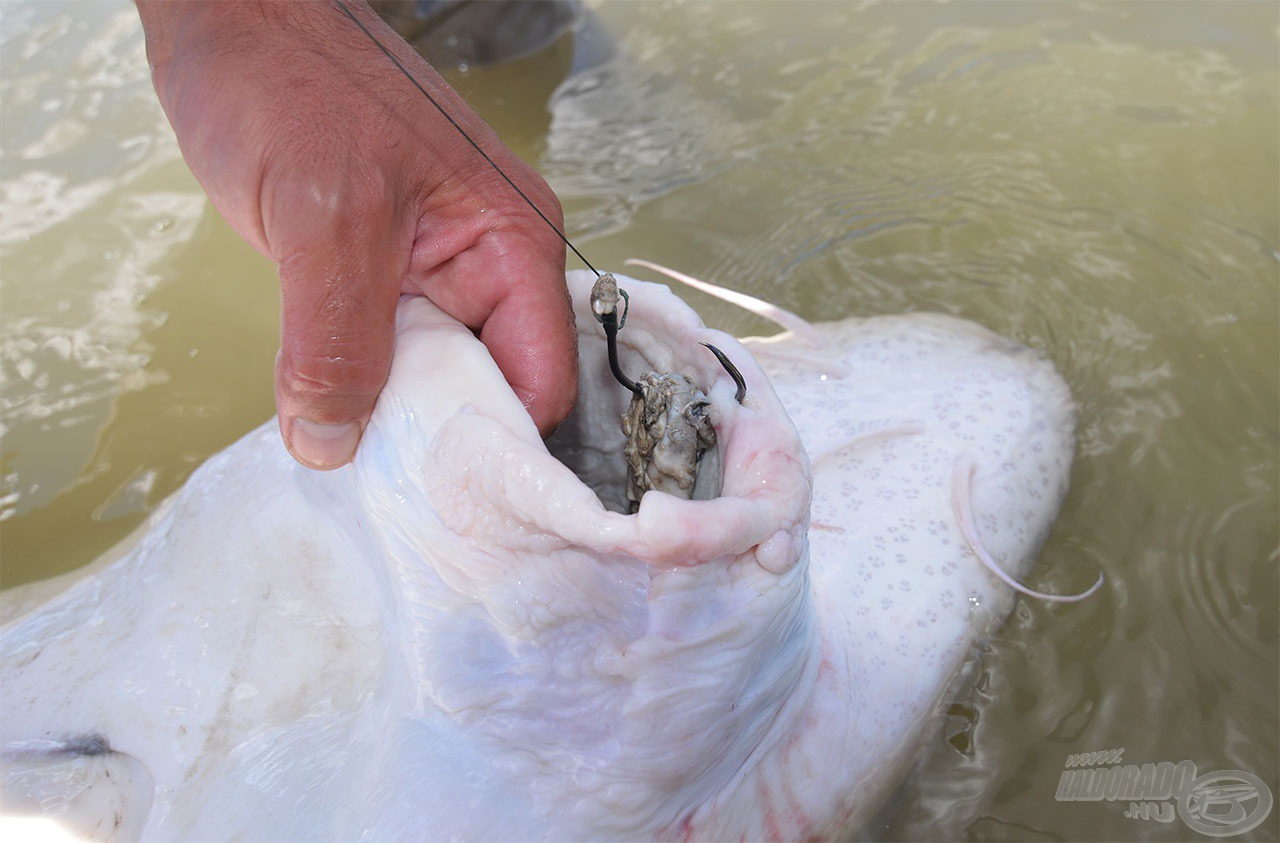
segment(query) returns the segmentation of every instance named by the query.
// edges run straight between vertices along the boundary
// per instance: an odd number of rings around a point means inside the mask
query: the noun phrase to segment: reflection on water
[[[0,140],[0,247],[3,305],[0,356],[3,420],[3,550],[0,573],[6,586],[83,565],[123,536],[202,460],[270,413],[272,391],[260,357],[272,347],[276,304],[271,272],[224,229],[186,169],[151,89],[136,13],[128,3],[9,3],[0,17]],[[257,340],[237,346],[234,335]]]
[[[538,164],[564,200],[570,233],[598,266],[640,255],[775,301],[812,318],[936,309],[972,318],[1045,351],[1061,369],[1079,400],[1079,448],[1072,493],[1031,584],[1068,592],[1103,569],[1108,585],[1082,604],[1020,603],[1005,632],[976,652],[965,684],[909,781],[866,836],[895,839],[1184,839],[1189,828],[1124,818],[1121,803],[1058,802],[1054,796],[1067,755],[1124,746],[1126,763],[1192,760],[1202,770],[1252,771],[1279,795],[1277,518],[1280,244],[1277,13],[1274,4],[823,4],[602,4],[593,10],[596,63],[575,73],[541,106],[574,60],[567,42],[532,60],[451,77],[519,152]],[[148,85],[138,27],[127,3],[11,3],[0,18],[0,254],[3,289],[3,569],[6,586],[87,562],[114,542],[200,462],[271,413],[270,367],[275,347],[275,275],[211,211],[183,166]],[[769,330],[751,316],[687,292],[710,323],[741,334]],[[1239,839],[1280,837],[1280,814]]]

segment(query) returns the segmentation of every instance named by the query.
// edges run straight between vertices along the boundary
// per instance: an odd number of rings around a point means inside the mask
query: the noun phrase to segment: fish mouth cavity
[[[617,335],[620,367],[643,377],[642,372],[680,373],[706,392],[705,411],[714,429],[715,447],[706,449],[699,473],[718,474],[717,495],[689,500],[655,489],[645,494],[636,513],[628,516],[626,443],[621,420],[633,394],[615,380],[609,362],[605,337],[593,311],[589,295],[596,277],[585,270],[566,273],[579,335],[579,400],[572,414],[543,445],[546,454],[565,467],[599,502],[613,535],[608,544],[651,561],[683,559],[682,564],[753,553],[762,567],[777,575],[790,569],[801,557],[807,533],[812,484],[810,465],[796,429],[759,363],[735,337],[706,327],[696,313],[666,286],[617,276],[630,294],[630,310],[624,330]],[[551,531],[564,537],[575,536],[598,547],[586,525],[561,523]],[[737,367],[736,379],[703,344],[715,344]],[[746,386],[745,400],[739,404],[740,380]]]
[[[579,400],[573,412],[546,441],[547,450],[593,490],[607,511],[630,514],[627,492],[628,463],[624,453],[628,440],[623,431],[623,420],[632,401],[632,393],[615,380],[609,368],[605,334],[594,317],[581,311],[582,296],[574,295],[579,344]],[[653,292],[641,291],[626,328],[618,335],[618,348],[623,367],[640,379],[650,375],[684,375],[708,395],[709,413],[718,438],[726,435],[725,416],[737,408],[724,400],[723,389],[714,390],[712,386],[726,379],[706,364],[707,351],[698,343],[704,339],[702,330],[684,318],[654,319]],[[697,486],[716,490],[716,497],[724,483],[721,455],[728,442],[716,442],[699,463]],[[679,317],[685,314],[666,312],[663,317]],[[623,278],[631,286],[652,287],[634,282]],[[668,291],[658,298],[676,297]]]

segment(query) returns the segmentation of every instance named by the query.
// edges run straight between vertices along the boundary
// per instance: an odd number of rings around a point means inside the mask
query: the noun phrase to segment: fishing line
[[[476,151],[512,188],[599,280],[598,285],[603,281],[617,288],[612,274],[599,272],[558,228],[463,128],[429,91],[415,78],[401,62],[365,25],[350,9],[344,0],[332,0],[338,9],[343,12],[422,94]],[[596,316],[605,328],[611,369],[616,379],[625,387],[636,395],[642,395],[641,388],[622,373],[617,361],[617,332],[625,322],[625,310],[620,324],[615,308],[610,307],[607,313],[597,312]],[[745,383],[735,367],[720,350],[703,342],[713,353],[733,379],[737,387],[736,400],[741,404],[745,394]],[[623,291],[616,291],[613,295],[615,302],[619,293],[625,297]]]
[[[389,49],[381,43],[356,15],[348,8],[344,0],[334,0],[335,5],[361,29],[364,33],[392,62],[402,73],[427,99],[480,155],[515,191],[556,234],[566,245],[598,278],[602,275],[569,240],[566,236],[515,183],[428,91],[418,81]]]

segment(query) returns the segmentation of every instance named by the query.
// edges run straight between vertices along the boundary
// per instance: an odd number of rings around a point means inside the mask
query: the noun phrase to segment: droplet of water
[[[976,595],[970,595],[968,598],[968,602],[971,608],[976,609],[980,608],[982,603],[981,598]]]

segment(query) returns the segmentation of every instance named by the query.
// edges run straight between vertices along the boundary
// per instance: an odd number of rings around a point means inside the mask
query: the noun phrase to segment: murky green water
[[[1005,632],[981,650],[967,685],[900,794],[864,836],[891,839],[1205,840],[1182,823],[1125,818],[1122,802],[1059,802],[1054,795],[1069,754],[1123,747],[1125,763],[1192,760],[1200,771],[1251,771],[1280,797],[1280,499],[1280,9],[1274,3],[878,4],[764,3],[603,4],[583,45],[599,60],[569,78],[547,110],[543,104],[573,60],[572,43],[516,65],[451,77],[517,150],[539,165],[564,200],[570,233],[598,266],[639,255],[769,299],[814,319],[918,309],[962,314],[1047,351],[1080,401],[1079,448],[1070,498],[1032,584],[1067,592],[1106,572],[1104,591],[1080,605],[1020,603]],[[270,415],[278,297],[274,274],[214,213],[187,172],[150,89],[136,17],[127,2],[26,2],[0,3],[0,353],[4,434],[0,574],[6,587],[85,564],[118,540],[203,460]],[[742,334],[768,329],[751,317],[689,293],[708,322]],[[1280,811],[1258,828],[1235,839],[1278,839]]]

